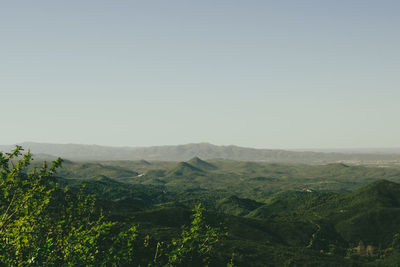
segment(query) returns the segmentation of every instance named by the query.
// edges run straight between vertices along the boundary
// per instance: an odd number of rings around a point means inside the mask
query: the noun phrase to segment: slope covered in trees
[[[1,262],[7,265],[46,265],[139,266],[223,266],[227,264],[244,266],[398,266],[400,254],[400,183],[400,169],[394,169],[332,164],[317,166],[219,160],[203,160],[195,157],[187,162],[114,161],[100,162],[67,162],[60,168],[61,160],[55,161],[51,168],[31,161],[31,154],[21,156],[19,148],[12,153],[0,155],[2,196],[0,209],[1,245]]]
[[[212,249],[222,236],[218,228],[213,228],[204,222],[201,204],[196,205],[193,212],[192,220],[188,227],[183,228],[181,234],[165,244],[150,244],[148,234],[144,237],[139,234],[136,226],[132,220],[119,220],[103,214],[103,209],[118,208],[120,205],[113,206],[105,201],[96,201],[94,195],[84,195],[82,190],[76,194],[68,190],[59,187],[55,176],[56,170],[63,164],[61,159],[55,160],[49,168],[45,162],[40,169],[36,168],[28,172],[32,157],[29,152],[25,155],[21,154],[22,147],[18,147],[12,152],[0,155],[0,264],[6,266],[135,266],[140,265],[157,266],[162,265],[185,266],[191,261],[201,266],[212,262]],[[99,186],[118,184],[103,176],[91,180]]]

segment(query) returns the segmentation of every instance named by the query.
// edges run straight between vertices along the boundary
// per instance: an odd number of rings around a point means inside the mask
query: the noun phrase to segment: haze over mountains
[[[181,145],[165,146],[141,147],[114,147],[94,145],[68,144],[57,144],[26,142],[21,144],[25,150],[30,149],[38,157],[61,157],[65,159],[82,160],[139,160],[182,161],[188,160],[194,157],[199,157],[203,159],[208,159],[219,158],[246,161],[260,161],[290,163],[296,163],[319,164],[337,162],[351,162],[355,163],[370,162],[395,162],[400,161],[400,153],[396,150],[390,150],[386,153],[382,150],[378,151],[364,149],[365,153],[337,152],[293,151],[270,149],[259,149],[235,146],[219,146],[208,143],[198,143]],[[16,145],[0,145],[0,151],[9,151]]]

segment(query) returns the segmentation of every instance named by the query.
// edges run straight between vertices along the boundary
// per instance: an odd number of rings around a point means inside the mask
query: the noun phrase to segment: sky
[[[219,145],[236,145],[261,148],[280,148],[284,149],[319,148],[400,147],[400,15],[400,0],[316,0],[312,1],[204,0],[135,1],[121,0],[63,0],[0,0],[0,144],[13,144],[27,141],[57,143],[72,143],[117,146],[148,146],[208,142]]]

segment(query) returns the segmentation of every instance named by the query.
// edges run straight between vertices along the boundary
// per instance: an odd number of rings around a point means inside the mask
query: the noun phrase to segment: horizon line
[[[320,152],[323,151],[338,151],[343,150],[347,151],[356,150],[387,150],[400,149],[400,146],[390,147],[340,147],[332,148],[334,147],[314,148],[307,147],[297,148],[278,148],[274,147],[270,148],[264,147],[256,147],[240,145],[233,144],[225,145],[216,144],[209,142],[204,141],[202,142],[195,142],[176,144],[154,145],[135,146],[125,145],[109,145],[81,143],[67,142],[68,143],[56,142],[49,142],[27,141],[10,144],[1,144],[0,146],[13,146],[27,144],[32,144],[55,145],[66,145],[89,146],[93,146],[115,148],[140,148],[163,147],[185,146],[190,145],[200,145],[202,144],[215,146],[220,147],[235,147],[252,149],[267,150],[277,150],[294,151],[298,152],[301,151],[305,151],[309,152],[316,151]]]

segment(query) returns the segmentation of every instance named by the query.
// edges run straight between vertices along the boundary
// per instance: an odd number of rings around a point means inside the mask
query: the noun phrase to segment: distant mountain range
[[[392,148],[345,148],[317,149],[295,149],[292,151],[306,151],[321,152],[330,153],[328,152],[341,153],[346,153],[367,154],[400,154],[400,148],[398,147],[394,147]]]
[[[293,151],[270,149],[259,149],[234,146],[219,146],[208,143],[198,143],[181,145],[165,146],[141,147],[114,147],[94,145],[68,144],[55,144],[26,142],[21,144],[25,150],[30,149],[37,158],[42,158],[61,157],[65,159],[101,161],[106,160],[138,160],[185,161],[195,157],[199,157],[205,159],[219,158],[246,161],[260,161],[290,163],[298,163],[319,164],[337,162],[375,162],[400,161],[400,154],[395,150],[391,153],[383,153],[380,151],[376,153],[325,152],[305,151]],[[16,145],[1,145],[0,151],[9,151]]]

